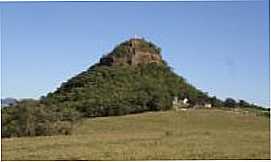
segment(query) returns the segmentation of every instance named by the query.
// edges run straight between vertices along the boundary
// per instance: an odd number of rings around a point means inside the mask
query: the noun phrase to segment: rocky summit
[[[161,54],[160,55],[161,50],[160,48],[155,46],[154,44],[143,39],[134,38],[129,40],[122,43],[113,50],[112,52],[105,56],[100,59],[100,65],[110,65],[108,66],[115,65],[125,65],[123,64],[130,65],[136,65],[152,63],[158,63],[156,64],[162,63],[162,59]]]

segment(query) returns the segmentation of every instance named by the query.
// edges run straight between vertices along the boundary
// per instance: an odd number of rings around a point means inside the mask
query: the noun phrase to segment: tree
[[[19,102],[14,106],[8,107],[1,109],[2,117],[2,132],[1,137],[9,137],[32,136],[49,135],[62,134],[70,134],[72,130],[73,123],[79,119],[79,115],[78,112],[70,108],[60,108],[55,105],[51,104],[46,105],[34,100],[24,100]]]
[[[223,105],[223,101],[222,101],[217,98],[215,97],[217,96],[214,96],[210,98],[210,102],[213,107],[222,107]]]
[[[238,106],[239,105],[241,107],[249,107],[251,105],[249,103],[244,100],[239,100]]]
[[[233,108],[237,106],[235,105],[237,105],[235,100],[232,98],[226,98],[225,103],[224,101],[224,106],[227,107]]]

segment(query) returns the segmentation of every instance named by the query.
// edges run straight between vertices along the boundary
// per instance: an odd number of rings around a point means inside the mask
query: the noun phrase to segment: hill
[[[180,98],[188,98],[192,104],[208,99],[207,95],[186,82],[184,78],[175,74],[162,58],[161,49],[152,43],[142,39],[131,39],[120,44],[111,52],[100,59],[100,62],[92,66],[87,70],[75,76],[63,84],[54,92],[47,95],[42,101],[51,104],[55,104],[59,107],[67,106],[72,107],[79,111],[85,116],[91,117],[104,116],[119,115],[149,111],[167,110],[171,108],[173,99],[176,95]]]
[[[71,134],[74,122],[84,117],[95,117],[120,115],[150,111],[155,111],[168,110],[172,108],[173,97],[188,98],[191,104],[202,103],[209,99],[207,95],[186,82],[184,78],[175,74],[172,70],[162,58],[161,49],[152,43],[142,39],[131,39],[118,45],[108,54],[102,57],[99,62],[91,66],[85,71],[84,71],[65,82],[54,92],[42,97],[39,101],[31,100],[25,100],[21,101],[17,104],[1,110],[2,114],[2,137],[29,136],[63,134]]]
[[[141,160],[176,159],[180,160],[185,159],[270,159],[269,119],[263,116],[257,116],[253,113],[227,111],[219,109],[201,109],[197,110],[154,112],[122,116],[95,118],[84,120],[76,126],[72,135],[68,136],[59,135],[54,136],[27,137],[2,139],[2,160]]]
[[[42,135],[71,134],[75,123],[84,118],[89,117],[97,117],[112,116],[139,113],[149,111],[163,111],[173,109],[173,102],[176,98],[188,100],[190,107],[196,105],[198,106],[207,103],[217,107],[222,106],[235,107],[236,101],[230,98],[225,100],[225,104],[215,97],[209,97],[208,95],[187,82],[183,77],[176,74],[163,58],[161,52],[161,48],[150,42],[143,39],[131,39],[119,44],[109,53],[101,57],[100,61],[90,67],[67,81],[62,83],[58,89],[54,92],[50,92],[46,96],[42,96],[40,100],[23,100],[14,105],[1,109],[2,117],[2,137],[40,136]],[[239,105],[245,107],[251,107],[247,102],[243,101]],[[269,112],[264,113],[269,116]]]

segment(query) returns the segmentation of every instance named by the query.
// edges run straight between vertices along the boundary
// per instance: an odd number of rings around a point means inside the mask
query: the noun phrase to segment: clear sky
[[[1,3],[1,70],[1,86],[2,97],[30,98],[38,98],[59,87],[62,82],[79,73],[98,61],[101,56],[111,50],[119,43],[132,37],[136,34],[154,42],[162,48],[162,55],[175,72],[181,75],[198,88],[222,99],[226,97],[232,97],[236,99],[244,99],[250,102],[265,106],[269,106],[269,28],[268,1],[264,0],[260,1],[192,2],[71,2]]]

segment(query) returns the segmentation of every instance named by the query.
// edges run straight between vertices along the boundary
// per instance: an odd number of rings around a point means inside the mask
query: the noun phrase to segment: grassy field
[[[208,110],[203,110],[174,111],[160,112],[151,112],[139,114],[115,117],[98,118],[85,120],[80,123],[71,136],[30,137],[18,138],[2,139],[2,160],[128,160],[189,159],[270,159],[269,122],[269,118],[262,116],[256,116],[255,113],[246,113],[218,110]]]

